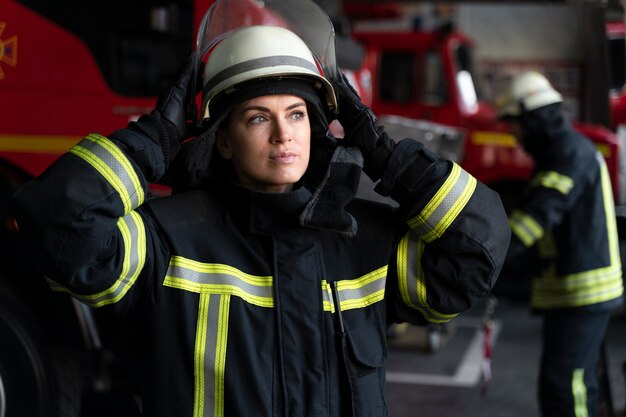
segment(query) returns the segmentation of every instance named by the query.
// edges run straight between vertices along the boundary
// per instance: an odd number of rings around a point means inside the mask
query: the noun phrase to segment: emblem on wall
[[[0,22],[0,80],[4,79],[5,75],[3,69],[3,64],[15,67],[17,63],[17,35],[14,35],[5,39],[3,37],[3,33],[7,22]]]

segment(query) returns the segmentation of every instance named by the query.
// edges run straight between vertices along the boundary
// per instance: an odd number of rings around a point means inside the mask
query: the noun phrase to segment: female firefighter
[[[510,232],[499,196],[451,161],[443,160],[410,138],[397,143],[389,138],[343,78],[330,79],[322,73],[307,45],[293,32],[277,26],[249,26],[230,31],[210,52],[203,71],[203,109],[206,119],[201,132],[191,140],[185,111],[194,65],[187,66],[176,84],[162,95],[154,111],[107,137],[92,133],[15,194],[14,201],[22,237],[52,288],[69,294],[94,307],[107,306],[122,314],[140,314],[145,335],[144,416],[385,416],[386,329],[391,322],[445,323],[486,296],[494,284],[507,250]],[[354,198],[361,170],[378,182],[377,190],[399,202],[399,209]],[[159,180],[166,172],[174,191],[167,197],[147,198],[148,184]],[[329,135],[328,121],[335,114],[347,133],[340,141]]]

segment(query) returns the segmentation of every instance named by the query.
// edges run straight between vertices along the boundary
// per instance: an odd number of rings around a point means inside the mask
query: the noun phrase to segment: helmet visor
[[[334,29],[330,19],[319,5],[310,0],[217,0],[206,12],[199,27],[196,48],[197,69],[204,58],[213,46],[233,31],[245,27],[257,25],[278,26],[288,29],[298,35],[307,45],[320,66],[326,78],[337,79]]]

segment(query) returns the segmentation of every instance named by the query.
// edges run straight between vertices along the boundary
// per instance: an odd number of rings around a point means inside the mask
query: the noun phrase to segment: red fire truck
[[[125,362],[130,357],[120,345],[129,335],[115,333],[116,322],[98,316],[99,312],[70,301],[68,297],[51,293],[41,278],[33,274],[29,252],[17,249],[14,224],[8,217],[8,198],[18,186],[31,177],[39,174],[61,154],[90,132],[110,133],[153,108],[156,96],[172,81],[176,71],[191,51],[194,37],[193,29],[210,5],[210,0],[181,1],[85,2],[66,0],[51,2],[44,0],[0,1],[0,181],[3,227],[0,255],[4,267],[0,275],[0,417],[139,415],[134,393],[138,391],[131,370],[135,364]]]

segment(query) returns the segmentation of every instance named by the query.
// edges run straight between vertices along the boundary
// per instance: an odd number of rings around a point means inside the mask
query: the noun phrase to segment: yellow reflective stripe
[[[354,280],[343,280],[337,281],[337,294],[339,301],[341,311],[344,311],[359,308],[364,308],[375,303],[384,300],[384,295],[388,266],[384,266]],[[325,311],[329,311],[334,313],[335,309],[330,285],[326,280],[322,281],[323,306]]]
[[[565,195],[566,195],[570,192],[574,185],[574,181],[569,177],[561,174],[555,171],[546,171],[537,173],[531,183],[531,186],[543,186],[543,187],[555,189]]]
[[[273,278],[269,276],[257,276],[251,275],[231,266],[222,264],[202,263],[174,255],[171,260],[163,285],[192,292],[231,295],[236,296],[252,304],[263,307],[274,307],[273,292]]]
[[[456,218],[461,210],[465,207],[476,187],[476,179],[470,175],[454,163],[451,172],[445,182],[427,204],[419,215],[407,222],[409,226],[417,231],[425,241],[430,242],[442,236],[449,226]]]
[[[226,355],[228,327],[230,300],[230,296],[222,296],[220,306],[218,318],[218,330],[216,339],[215,350],[215,406],[213,415],[217,417],[224,415],[224,395],[225,391],[224,387]]]
[[[145,264],[146,256],[146,240],[145,227],[141,216],[135,212],[132,212],[119,219],[117,225],[123,245],[122,251],[123,255],[122,265],[122,269],[118,278],[112,286],[101,292],[94,294],[87,295],[75,293],[50,279],[47,280],[51,288],[55,291],[66,292],[86,304],[93,307],[99,307],[118,302],[130,289],[134,284]]]
[[[193,417],[204,417],[205,395],[205,365],[204,360],[206,349],[207,330],[209,318],[208,308],[210,300],[210,295],[206,294],[200,294],[198,313],[198,317],[196,329],[196,337],[194,353],[194,406]]]
[[[584,382],[584,369],[575,369],[572,376],[571,388],[574,401],[574,405],[575,417],[588,417],[587,398],[587,391],[586,386]]]
[[[622,272],[619,266],[610,266],[580,273],[557,277],[549,276],[534,278],[532,286],[532,307],[539,308],[575,307],[593,304],[611,300],[620,297],[623,293]]]
[[[408,285],[408,261],[407,263],[409,246],[408,243],[408,234],[400,242],[398,246],[397,253],[397,261],[398,279],[399,291],[403,301],[407,305],[412,305],[411,298],[409,294]]]
[[[442,313],[437,311],[429,305],[427,296],[426,279],[421,263],[421,259],[425,248],[425,242],[411,231],[399,243],[397,254],[397,265],[399,290],[403,301],[406,305],[419,311],[424,317],[428,321],[432,323],[444,323],[459,315]]]
[[[335,314],[335,306],[333,300],[332,290],[330,284],[326,280],[322,280],[322,302],[324,311],[328,311]]]
[[[145,196],[141,183],[130,161],[125,155],[115,144],[105,137],[95,134],[91,134],[84,139],[68,151],[76,155],[84,160],[98,171],[116,191],[119,195],[124,207],[124,215],[143,203]]]
[[[529,215],[519,210],[513,210],[509,218],[509,224],[513,233],[521,240],[526,247],[530,247],[539,239],[544,235],[544,229]]]
[[[219,417],[224,415],[224,391],[225,369],[230,300],[230,296],[204,293],[200,293],[194,360],[194,398],[193,417]]]
[[[614,200],[611,181],[605,161],[601,154],[596,154],[596,158],[600,166],[603,200],[607,225],[607,233],[609,242],[610,258],[611,266],[621,268],[621,260],[619,242],[614,205]]]

